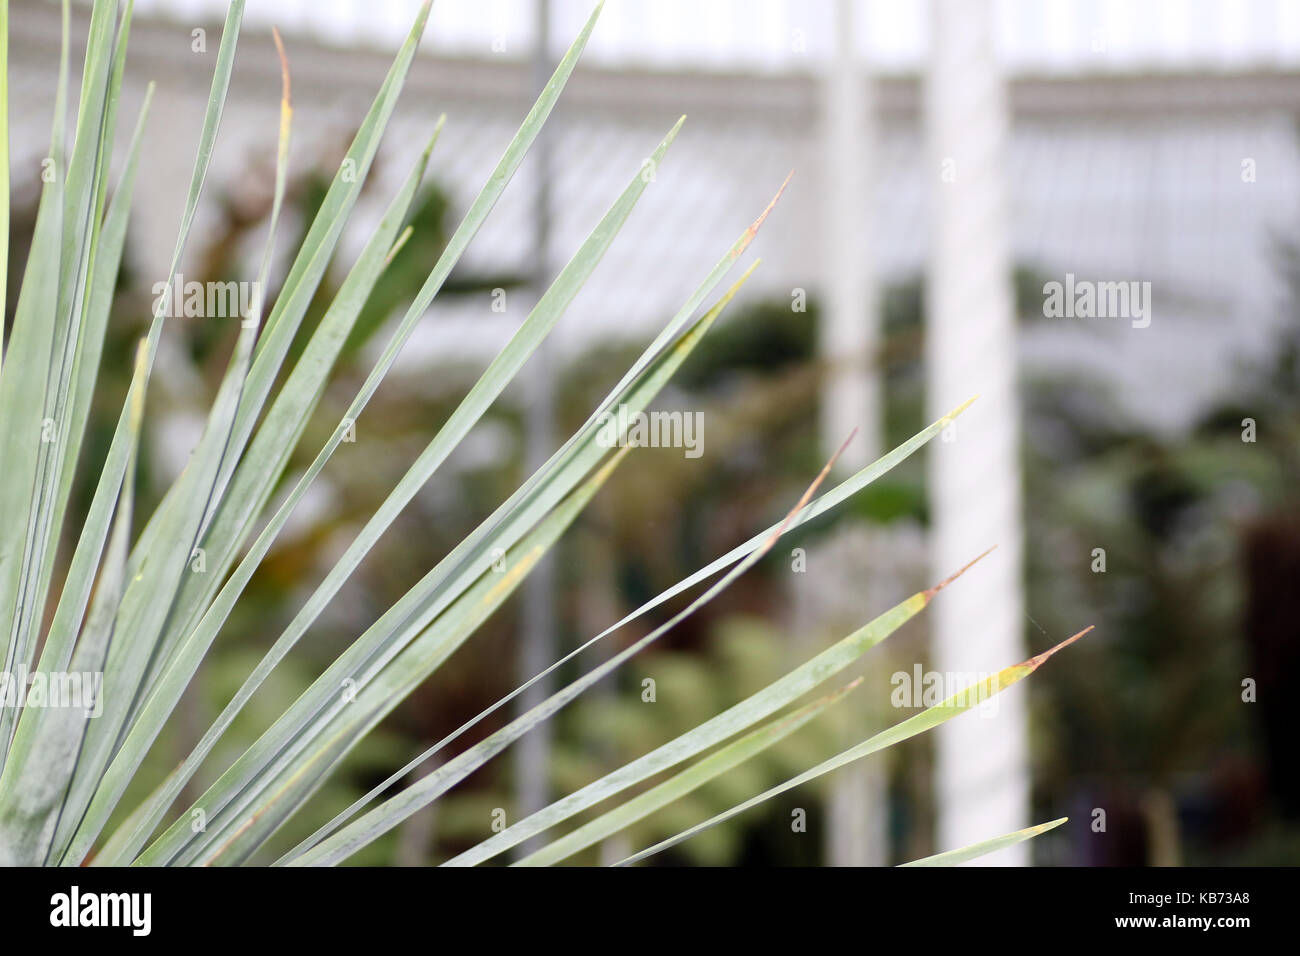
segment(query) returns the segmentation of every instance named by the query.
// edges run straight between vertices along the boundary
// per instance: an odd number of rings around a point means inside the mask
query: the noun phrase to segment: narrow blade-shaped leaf
[[[732,808],[653,846],[628,857],[617,865],[630,865],[669,848],[701,832],[780,794],[850,763],[932,729],[984,703],[994,695],[1027,677],[1053,655],[1092,630],[1090,626],[1043,653],[1021,663],[1007,667],[985,680],[959,691],[945,700],[790,779]]]
[[[696,789],[795,732],[839,700],[862,681],[858,678],[848,686],[808,704],[789,714],[773,719],[722,747],[681,772],[516,862],[514,866],[547,866],[561,861],[584,849],[609,837]]]
[[[1067,816],[973,844],[962,848],[937,854],[900,865],[900,867],[944,867],[957,865],[966,862],[1031,839],[1058,827],[1068,821]]]

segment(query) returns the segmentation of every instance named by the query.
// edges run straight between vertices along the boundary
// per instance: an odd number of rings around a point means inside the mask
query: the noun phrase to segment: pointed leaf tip
[[[899,865],[903,868],[952,866],[977,859],[987,854],[1032,839],[1065,823],[1069,817],[1063,817],[1055,820],[1025,828],[955,850],[945,852]]]
[[[776,193],[754,222],[750,225],[732,253],[733,260],[742,254],[756,236],[766,219],[780,199],[794,174],[792,169],[788,174]]]
[[[849,434],[839,447],[832,458],[830,464],[833,465],[836,460],[840,457],[859,432],[859,427],[854,425]]]
[[[977,393],[944,416],[944,421],[950,421],[954,419],[962,413],[976,401],[981,396]]]
[[[286,109],[291,109],[291,90],[290,75],[286,52],[283,44],[281,35],[277,27],[272,26],[272,33],[278,57],[280,62],[282,83],[282,101]]]
[[[1061,650],[1077,641],[1085,635],[1094,630],[1095,625],[1090,625],[1047,650],[1025,661],[1023,665],[1034,671],[1051,657]]]
[[[996,549],[997,545],[993,545],[961,568],[942,581],[922,592],[927,603],[940,591],[952,583],[978,562]]]
[[[832,455],[792,509],[788,512],[783,521],[755,553],[759,555],[766,554],[775,544],[778,539],[785,533],[795,516],[806,506],[830,472],[845,447],[852,438],[852,433],[844,444]]]

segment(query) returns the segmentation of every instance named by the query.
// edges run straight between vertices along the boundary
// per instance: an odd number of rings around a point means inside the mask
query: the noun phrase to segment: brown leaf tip
[[[1059,651],[1075,642],[1093,630],[1096,625],[1089,626],[1047,650],[1027,660],[1024,665],[1034,670]]]
[[[746,231],[732,256],[733,259],[739,256],[749,245],[783,194],[794,174],[793,168],[787,175],[777,192],[762,212]]]
[[[942,581],[924,591],[924,597],[927,603],[940,591],[955,581],[974,565],[996,549],[997,545],[994,545],[973,559],[960,569]]]
[[[280,62],[282,81],[282,97],[285,107],[291,107],[291,89],[289,68],[285,50],[280,33],[276,27],[272,25],[272,33],[278,57]]]
[[[808,503],[829,474],[841,454],[856,435],[857,431],[856,426],[833,456],[828,460],[812,483],[805,491],[797,503],[788,513],[781,524],[769,537],[759,549],[759,553],[764,554],[771,549],[788,528],[795,517]]]

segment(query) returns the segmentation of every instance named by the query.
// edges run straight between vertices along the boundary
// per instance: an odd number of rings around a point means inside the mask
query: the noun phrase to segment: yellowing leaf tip
[[[942,420],[945,423],[951,422],[973,404],[980,396],[979,394],[974,395],[959,406],[945,415]]]

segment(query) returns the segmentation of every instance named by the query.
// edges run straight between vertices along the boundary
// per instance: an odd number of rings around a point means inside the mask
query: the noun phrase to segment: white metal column
[[[558,657],[556,591],[558,584],[554,554],[547,554],[536,566],[523,583],[520,626],[521,648],[518,677],[521,684],[541,673]],[[552,343],[543,340],[523,374],[526,393],[524,452],[525,474],[531,474],[546,462],[558,443],[555,436],[555,363]],[[515,753],[516,811],[521,819],[543,809],[551,801],[550,772],[554,726],[545,720],[517,743]],[[552,202],[552,119],[538,134],[530,155],[535,174],[534,215],[535,294],[539,301],[551,281],[550,264]],[[550,50],[551,0],[537,0],[534,12],[534,96],[541,93],[553,69]],[[548,677],[527,688],[518,698],[517,711],[522,714],[543,703],[554,690],[553,680]],[[519,845],[514,854],[519,859],[537,850],[545,841],[536,837]]]
[[[879,341],[879,309],[871,246],[873,163],[875,121],[869,76],[858,53],[854,0],[836,0],[834,25],[836,44],[823,84],[822,125],[824,167],[823,248],[825,302],[819,330],[820,357],[826,369],[821,398],[821,436],[826,455],[832,454],[856,427],[859,432],[839,461],[840,474],[856,472],[882,452],[883,412],[881,376],[874,357]],[[840,769],[831,783],[823,860],[833,866],[879,866],[887,862],[887,766],[881,756]],[[822,605],[821,625],[833,629],[845,626],[842,617]],[[865,565],[872,556],[850,548],[847,557],[854,571]],[[853,701],[854,724],[866,723],[866,708]],[[859,606],[854,609],[857,616],[876,614],[876,607]],[[830,535],[821,547],[834,548],[838,539]]]
[[[994,544],[998,549],[930,606],[934,668],[949,674],[989,673],[1024,659],[1021,518],[1016,381],[1016,340],[1003,157],[1008,121],[1006,93],[992,47],[993,8],[989,0],[931,0],[932,48],[925,107],[934,201],[928,281],[926,342],[928,418],[937,418],[977,393],[981,397],[928,453],[934,578],[940,580]],[[939,728],[936,749],[937,845],[940,850],[952,849],[1028,825],[1028,783],[1023,690],[1018,687],[998,696],[996,714],[968,713]],[[1023,844],[982,859],[982,863],[1023,866],[1029,856]]]
[[[857,471],[879,455],[883,432],[880,378],[873,359],[879,336],[879,317],[871,245],[872,207],[871,198],[874,122],[868,79],[855,50],[854,0],[836,0],[835,17],[836,50],[824,81],[822,128],[825,163],[823,189],[823,248],[825,303],[819,331],[820,356],[828,370],[821,403],[821,432],[828,456],[857,428],[859,433],[839,462],[845,472]]]

